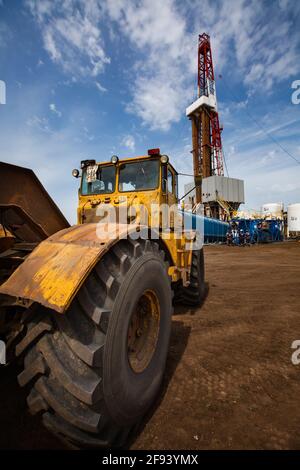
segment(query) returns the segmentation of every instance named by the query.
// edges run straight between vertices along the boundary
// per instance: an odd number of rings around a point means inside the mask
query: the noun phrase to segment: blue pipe
[[[185,220],[185,229],[190,230],[194,230],[198,229],[203,230],[204,225],[204,243],[221,242],[226,242],[226,234],[229,227],[229,223],[220,220],[197,215],[185,210],[184,214]]]

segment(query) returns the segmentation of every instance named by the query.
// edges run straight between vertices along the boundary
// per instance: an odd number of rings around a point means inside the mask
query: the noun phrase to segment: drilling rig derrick
[[[197,97],[196,101],[189,106],[186,111],[186,115],[190,118],[192,125],[192,146],[194,173],[196,189],[196,203],[202,203],[202,179],[215,175],[224,176],[221,130],[217,108],[217,104],[213,62],[209,35],[205,33],[199,35],[198,50],[198,84]]]

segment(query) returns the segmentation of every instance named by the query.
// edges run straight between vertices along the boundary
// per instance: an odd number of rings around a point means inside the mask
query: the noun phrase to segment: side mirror
[[[76,178],[78,178],[80,175],[80,173],[78,169],[73,169],[72,172],[72,176]]]

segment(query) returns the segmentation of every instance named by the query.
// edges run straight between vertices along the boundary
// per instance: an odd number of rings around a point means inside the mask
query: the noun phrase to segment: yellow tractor
[[[70,227],[64,217],[35,176],[32,171],[0,162],[0,335],[7,345],[7,358],[21,358],[24,367],[18,378],[19,384],[28,388],[28,405],[31,413],[40,415],[45,426],[63,440],[76,447],[123,446],[136,432],[142,420],[158,393],[166,364],[174,300],[197,306],[204,297],[204,267],[203,250],[196,246],[195,230],[177,231],[183,220],[178,209],[178,175],[166,155],[161,155],[160,149],[152,149],[144,156],[120,160],[114,155],[109,162],[98,163],[94,160],[82,160],[80,170],[73,170],[73,176],[80,178],[78,217],[78,224]],[[163,220],[161,207],[176,207],[166,224]]]

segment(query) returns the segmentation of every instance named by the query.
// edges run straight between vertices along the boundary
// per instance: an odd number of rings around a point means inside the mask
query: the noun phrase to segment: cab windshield
[[[121,164],[119,168],[119,191],[122,192],[136,191],[156,189],[159,183],[159,160],[140,160],[140,161]]]
[[[99,165],[91,178],[88,168],[83,171],[82,183],[82,187],[81,189],[82,195],[98,194],[102,194],[113,193],[115,189],[116,169],[114,165],[109,165],[103,166]]]

